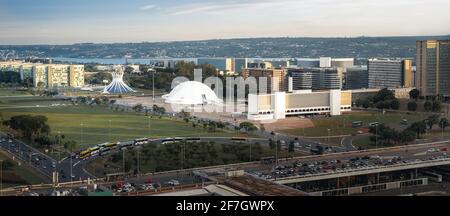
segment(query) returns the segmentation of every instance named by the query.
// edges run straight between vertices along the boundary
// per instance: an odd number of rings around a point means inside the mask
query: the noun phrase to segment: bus
[[[91,151],[91,152],[99,150],[101,148],[99,146],[95,146],[88,149]]]
[[[90,156],[91,156],[91,152],[89,148],[88,150],[83,151],[79,154],[79,158],[82,159],[86,158]]]
[[[202,139],[198,138],[186,138],[186,141],[199,141]]]
[[[99,155],[102,156],[103,156],[109,153],[111,150],[110,148],[105,148],[101,150],[100,151]]]
[[[135,139],[134,141],[134,145],[136,146],[141,145],[148,144],[149,140],[148,138],[141,138],[139,139]]]
[[[361,121],[356,121],[352,122],[352,127],[355,128],[361,127],[363,124],[363,122]]]
[[[275,158],[274,156],[270,156],[268,157],[263,157],[260,159],[261,163],[266,164],[271,164],[275,162]]]
[[[131,146],[134,144],[134,141],[129,141],[121,143],[118,144],[122,150],[123,149]]]
[[[231,140],[234,141],[247,141],[247,139],[246,138],[236,137],[232,137]]]
[[[161,143],[164,144],[179,142],[183,140],[182,138],[178,138],[174,137],[176,138],[166,138],[161,140]]]
[[[107,143],[106,146],[107,148],[112,149],[116,148],[118,144],[119,143],[116,142],[112,143]]]
[[[379,125],[379,123],[377,122],[372,122],[367,125],[370,127],[374,127]]]

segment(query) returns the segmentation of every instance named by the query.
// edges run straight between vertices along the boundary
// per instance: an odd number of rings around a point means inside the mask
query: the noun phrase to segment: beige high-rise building
[[[416,41],[416,47],[417,51],[416,56],[416,81],[415,79],[416,86],[423,96],[432,96],[437,95],[450,96],[450,40],[425,40],[423,41]]]
[[[242,75],[245,79],[249,77],[254,77],[257,81],[259,87],[258,89],[263,91],[263,93],[268,93],[280,91],[284,91],[284,86],[285,78],[287,71],[284,69],[264,69],[252,68],[242,69]],[[267,78],[267,82],[266,89],[260,88],[259,77],[263,77]]]
[[[76,87],[80,87],[84,86],[84,65],[53,64],[30,63],[19,61],[10,61],[6,62],[0,62],[0,71],[13,71],[19,73],[22,80],[28,78],[32,78],[34,86],[42,85],[44,87],[56,87],[61,86]]]

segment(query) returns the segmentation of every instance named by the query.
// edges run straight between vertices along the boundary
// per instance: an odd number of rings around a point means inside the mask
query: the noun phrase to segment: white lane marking
[[[76,162],[74,165],[73,163],[73,167],[77,166],[81,161]]]

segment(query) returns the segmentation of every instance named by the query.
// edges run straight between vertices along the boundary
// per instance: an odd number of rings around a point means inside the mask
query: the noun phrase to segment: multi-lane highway
[[[0,134],[0,148],[12,155],[13,155],[15,159],[19,160],[24,163],[26,163],[37,171],[45,176],[50,181],[52,180],[53,172],[59,172],[59,182],[65,182],[73,180],[86,179],[91,176],[85,172],[82,166],[74,166],[77,161],[71,161],[69,157],[67,160],[63,160],[59,162],[47,155],[17,139],[9,138],[4,134]],[[70,174],[72,171],[72,179]]]

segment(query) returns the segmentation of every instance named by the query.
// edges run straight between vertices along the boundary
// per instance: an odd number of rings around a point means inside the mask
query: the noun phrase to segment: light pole
[[[61,141],[60,143],[61,138],[60,131],[58,131],[58,145],[61,149]],[[58,159],[61,160],[60,155],[61,155],[60,151],[58,151],[59,155],[58,153],[59,156]]]
[[[149,138],[150,138],[151,132],[150,118],[150,116],[147,116],[148,122]]]
[[[154,106],[155,99],[154,86],[154,76],[156,71],[153,71],[152,74],[152,100]]]
[[[330,140],[330,135],[331,129],[327,129],[328,135],[327,139],[327,143],[328,147],[327,152],[331,150],[330,147],[331,147]]]
[[[378,124],[376,124],[375,127],[375,131],[376,135],[375,138],[376,150],[378,147],[378,141],[377,143],[378,138],[377,127],[378,129]]]
[[[125,173],[126,173],[125,168],[125,149],[126,151],[125,147],[122,151],[123,154],[122,155],[123,159],[122,157],[123,161],[123,171],[124,179],[125,181],[125,176],[126,178]]]
[[[109,120],[109,129],[108,127],[109,135],[108,133],[109,139],[108,137],[110,143],[111,141],[111,120]]]
[[[140,170],[140,166],[139,155],[140,150],[139,145],[137,148],[136,146],[137,156],[137,178],[139,179]]]
[[[3,196],[3,160],[0,160],[0,196]]]
[[[278,141],[277,134],[275,134],[275,141],[276,139],[275,144],[275,163],[276,161],[275,165],[278,166]]]

